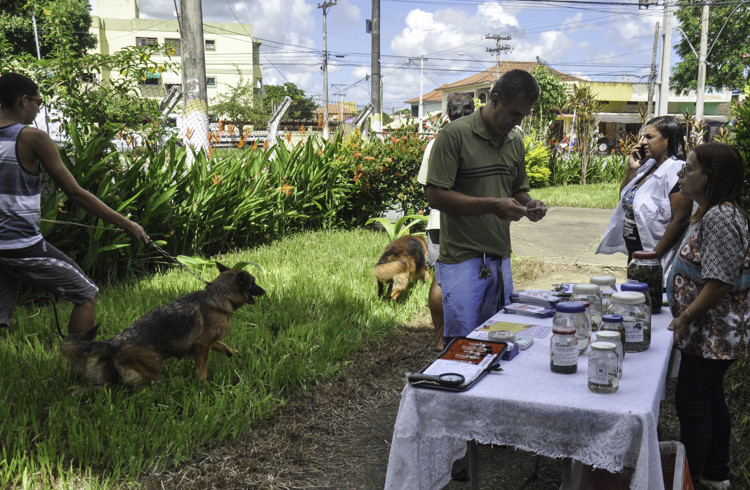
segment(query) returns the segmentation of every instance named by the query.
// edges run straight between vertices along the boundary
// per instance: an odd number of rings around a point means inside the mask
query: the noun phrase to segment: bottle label
[[[622,323],[625,328],[626,336],[626,343],[636,343],[643,342],[644,338],[644,320],[634,317],[624,317]]]
[[[577,343],[572,345],[567,345],[567,343],[553,343],[552,350],[552,356],[553,364],[559,366],[566,366],[577,365],[578,359],[578,350]]]
[[[601,362],[589,368],[589,381],[595,384],[603,385],[607,385],[610,383],[609,374],[609,368],[607,362]]]

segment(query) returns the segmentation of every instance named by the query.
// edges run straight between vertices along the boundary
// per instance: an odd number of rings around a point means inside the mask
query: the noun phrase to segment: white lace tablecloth
[[[549,337],[535,340],[534,344],[511,361],[502,361],[503,372],[488,374],[467,392],[457,393],[406,386],[403,391],[391,445],[385,489],[439,489],[449,482],[451,463],[465,454],[467,441],[474,440],[482,444],[507,445],[553,458],[566,457],[614,472],[621,471],[625,467],[636,468],[631,483],[631,489],[664,489],[657,432],[659,405],[665,394],[665,384],[672,343],[672,333],[666,329],[672,318],[665,307],[660,314],[653,317],[651,347],[643,353],[626,353],[619,390],[613,394],[594,394],[587,387],[587,355],[579,357],[578,373],[566,375],[551,373],[549,362]],[[538,319],[513,315],[498,314],[486,323],[501,320],[551,326],[551,319]]]

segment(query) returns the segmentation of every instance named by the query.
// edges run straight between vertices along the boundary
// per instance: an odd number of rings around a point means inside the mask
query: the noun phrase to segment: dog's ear
[[[230,269],[217,261],[216,264],[218,269],[220,273],[230,270]]]

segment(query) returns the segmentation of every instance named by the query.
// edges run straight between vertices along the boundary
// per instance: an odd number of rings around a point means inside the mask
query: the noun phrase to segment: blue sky
[[[652,57],[655,22],[663,23],[663,6],[639,10],[637,0],[614,2],[571,0],[542,1],[538,0],[488,1],[466,0],[380,0],[381,18],[381,69],[383,76],[383,106],[388,112],[406,107],[404,100],[419,96],[420,77],[419,60],[409,62],[409,58],[425,57],[423,79],[425,93],[442,84],[456,81],[488,68],[495,63],[495,55],[485,50],[495,47],[495,41],[485,38],[489,33],[510,37],[511,52],[501,54],[501,59],[532,62],[538,56],[560,71],[591,79],[646,81]],[[253,25],[253,35],[263,40],[261,55],[265,84],[281,84],[290,80],[310,95],[322,97],[323,16],[316,0],[203,0],[204,21],[249,23]],[[365,20],[371,17],[371,0],[340,0],[328,10],[329,100],[338,102],[342,91],[344,100],[363,104],[370,99],[370,36],[365,30]],[[140,4],[141,17],[166,19],[175,18],[174,0],[142,0]],[[674,30],[672,44],[679,42],[679,32]],[[678,59],[673,52],[672,64]]]

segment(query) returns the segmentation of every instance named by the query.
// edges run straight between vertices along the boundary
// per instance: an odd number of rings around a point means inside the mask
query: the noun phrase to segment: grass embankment
[[[571,207],[594,208],[613,209],[618,204],[620,183],[604,183],[602,184],[580,185],[571,185],[533,189],[530,191],[530,195],[536,199],[540,200],[550,207]]]

